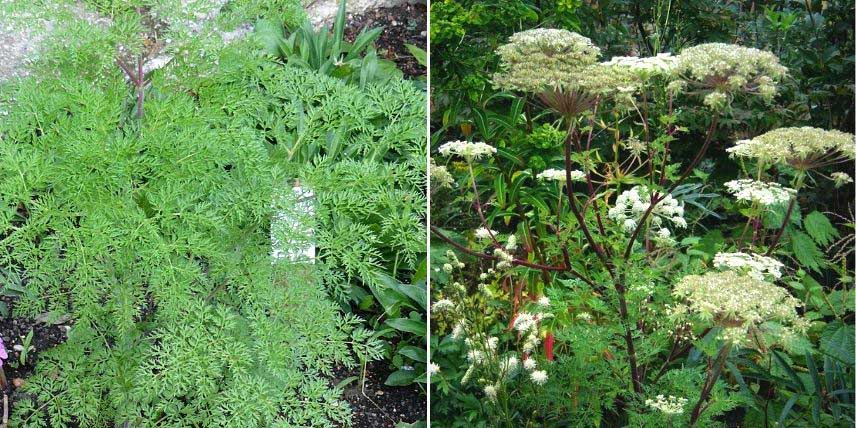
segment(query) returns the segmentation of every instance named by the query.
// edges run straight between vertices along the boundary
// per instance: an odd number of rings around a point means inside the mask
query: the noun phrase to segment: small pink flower
[[[1,369],[3,365],[3,361],[8,358],[8,354],[3,341],[2,337],[0,337],[0,367]]]

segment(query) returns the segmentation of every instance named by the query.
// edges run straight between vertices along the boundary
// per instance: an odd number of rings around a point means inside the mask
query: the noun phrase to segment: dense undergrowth
[[[117,47],[138,33],[139,27],[117,28],[123,19],[106,28],[73,21],[56,31],[33,76],[4,86],[0,129],[0,263],[7,277],[21,278],[13,315],[23,317],[70,315],[72,322],[66,342],[38,356],[35,374],[14,395],[13,427],[101,426],[266,427],[348,425],[350,411],[328,379],[335,364],[349,367],[395,353],[382,341],[396,330],[375,332],[352,312],[348,303],[358,289],[411,291],[409,283],[424,252],[424,117],[424,93],[399,78],[360,87],[273,60],[263,53],[255,36],[226,45],[212,33],[178,42],[181,55],[138,86],[116,65]],[[316,194],[315,236],[308,236],[304,228],[276,227],[272,237],[281,242],[318,245],[317,261],[271,259],[271,220],[284,213],[309,222],[290,189],[295,183],[308,184]],[[234,2],[230,6],[254,16],[270,12],[257,2]],[[390,314],[421,319],[418,304],[406,313],[399,304]],[[148,48],[138,40],[127,48],[129,59]],[[116,6],[113,2],[99,2],[102,11]],[[131,14],[126,3],[119,12]]]

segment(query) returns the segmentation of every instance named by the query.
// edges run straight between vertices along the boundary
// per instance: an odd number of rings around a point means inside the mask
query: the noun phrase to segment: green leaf
[[[773,356],[780,368],[790,377],[793,382],[792,387],[800,392],[806,392],[806,387],[802,380],[796,373],[781,352],[773,350],[772,353]]]
[[[796,394],[789,399],[783,408],[779,418],[777,426],[785,426],[784,423],[791,411],[796,402],[800,396]]]
[[[427,62],[427,52],[424,50],[412,44],[405,43],[405,46],[408,50],[414,57],[421,66],[427,67],[428,63]]]
[[[804,220],[804,227],[806,231],[818,245],[825,246],[833,242],[834,238],[838,236],[838,232],[825,215],[817,211],[814,211],[807,215]]]
[[[346,14],[346,0],[341,0],[340,2],[338,11],[335,19],[333,35],[333,43],[331,51],[331,57],[337,59],[341,50],[341,44],[344,37],[344,33]]]
[[[426,349],[409,345],[404,347],[399,350],[399,354],[403,355],[415,361],[421,362],[423,363],[427,362],[427,358]]]
[[[345,389],[348,385],[358,380],[360,376],[351,376],[344,379],[338,383],[335,387],[337,389],[341,390]]]
[[[277,24],[269,20],[261,19],[256,22],[255,29],[255,33],[262,45],[264,51],[270,55],[279,56],[284,54],[280,49],[281,44],[285,42],[283,38],[283,29],[282,25]]]
[[[820,343],[820,349],[829,356],[851,366],[854,366],[854,355],[853,350],[856,345],[856,341],[854,341],[854,335],[856,332],[853,325],[846,325],[840,321],[836,320],[826,326],[822,333]]]
[[[417,370],[406,370],[400,369],[395,372],[391,373],[386,380],[384,384],[391,386],[405,386],[411,384],[417,376]]]
[[[797,230],[791,231],[791,245],[793,253],[802,266],[817,272],[826,264],[823,253],[818,248],[814,241],[806,234]]]
[[[420,321],[404,318],[398,318],[394,319],[386,320],[386,324],[396,329],[396,330],[408,332],[421,336],[425,336],[427,331],[426,323],[424,321]]]

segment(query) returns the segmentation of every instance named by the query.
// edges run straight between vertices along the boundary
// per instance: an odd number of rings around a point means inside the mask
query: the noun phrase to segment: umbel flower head
[[[801,306],[801,302],[789,294],[785,289],[745,274],[732,271],[710,272],[703,275],[690,275],[683,278],[674,286],[673,295],[684,303],[673,310],[673,315],[693,315],[706,324],[724,328],[723,337],[739,345],[747,344],[749,335],[761,331],[766,327],[776,326],[777,332],[775,339],[785,345],[796,337],[795,333],[804,333],[808,326],[808,322],[798,314],[795,308]],[[754,334],[756,343],[761,338]]]
[[[562,183],[566,182],[567,177],[566,170],[562,169],[547,169],[537,175],[537,178],[542,180],[549,181],[557,181]],[[571,179],[574,181],[584,181],[586,178],[586,174],[579,170],[571,170]]]
[[[681,397],[677,397],[670,395],[667,397],[661,394],[655,397],[655,399],[646,399],[645,402],[646,406],[668,415],[677,415],[683,413],[683,409],[689,401],[685,398]]]
[[[445,156],[457,155],[463,157],[468,161],[477,160],[482,157],[496,153],[496,148],[482,142],[452,141],[439,146],[438,152]]]
[[[787,68],[781,65],[777,57],[769,52],[732,44],[718,43],[707,43],[684,49],[678,56],[674,70],[677,80],[670,86],[688,90],[692,92],[697,91],[705,95],[705,104],[715,109],[722,108],[735,93],[756,94],[770,101],[776,92],[776,83],[787,74]]]
[[[671,74],[677,64],[677,57],[673,56],[669,53],[662,53],[652,57],[618,56],[612,58],[603,64],[607,66],[624,67],[639,75],[643,78],[647,78],[655,76],[662,76]]]
[[[436,185],[436,188],[451,188],[454,183],[454,178],[445,166],[437,165],[432,158],[429,165],[429,176],[432,184]]]
[[[502,89],[534,93],[549,107],[564,115],[572,116],[591,108],[598,96],[626,95],[635,91],[641,78],[628,67],[617,67],[613,64],[602,64],[597,62],[600,51],[589,39],[576,33],[559,29],[535,29],[516,33],[511,36],[508,44],[500,46],[497,50],[500,60],[500,72],[493,77],[495,86]]]
[[[853,178],[849,174],[842,172],[833,172],[830,177],[833,181],[836,188],[841,187],[846,184],[853,183]]]
[[[720,252],[715,255],[713,262],[714,267],[723,270],[732,270],[740,273],[744,273],[756,279],[761,280],[769,279],[776,280],[781,278],[784,265],[776,259],[757,254],[737,253],[724,253]]]
[[[608,214],[609,218],[622,226],[623,230],[628,233],[632,232],[637,226],[640,219],[650,206],[653,193],[645,186],[636,186],[623,192],[616,198],[615,205],[609,209]],[[652,211],[650,215],[652,230],[657,229],[653,237],[665,244],[671,240],[671,232],[665,226],[663,222],[667,221],[679,228],[687,228],[687,223],[684,217],[684,207],[670,194],[661,197],[659,202]]]
[[[810,127],[791,127],[776,129],[751,139],[738,141],[735,146],[726,150],[734,157],[753,159],[767,166],[776,164],[789,165],[796,169],[804,171],[824,166],[844,160],[856,158],[856,141],[854,135],[836,130],[826,130]]]
[[[796,190],[784,187],[776,183],[769,182],[764,182],[748,179],[739,179],[724,183],[725,188],[739,201],[743,201],[752,203],[756,203],[764,207],[768,207],[786,204],[796,195]]]
[[[583,68],[595,64],[600,54],[600,49],[593,45],[590,39],[573,32],[561,29],[533,29],[513,34],[509,39],[509,43],[501,46],[497,50],[500,60],[500,66],[503,71],[494,77],[496,86],[506,89],[537,93],[547,90],[560,88]]]

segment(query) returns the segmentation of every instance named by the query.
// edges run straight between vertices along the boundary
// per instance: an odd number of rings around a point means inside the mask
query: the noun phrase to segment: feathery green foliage
[[[93,31],[93,37],[80,37],[82,51],[96,43],[99,60],[87,64],[74,47],[68,55],[50,51],[46,58],[80,64],[55,68],[57,77],[31,78],[5,90],[3,109],[9,112],[0,129],[0,265],[22,277],[26,291],[15,305],[16,316],[30,317],[47,312],[71,315],[74,322],[65,344],[41,355],[36,372],[24,389],[32,397],[17,407],[12,421],[22,427],[104,426],[123,423],[141,427],[255,427],[328,426],[334,421],[348,423],[350,410],[326,379],[335,364],[354,365],[354,356],[366,361],[380,357],[380,343],[355,315],[343,315],[319,283],[335,287],[373,283],[381,273],[407,278],[424,252],[424,163],[417,160],[424,147],[424,95],[400,79],[361,90],[315,73],[272,63],[244,41],[214,53],[198,53],[154,74],[146,95],[144,119],[133,119],[133,95],[117,68],[103,68],[111,54],[111,39]],[[316,188],[318,207],[317,239],[320,266],[271,260],[271,217],[294,209],[294,200],[275,197],[296,178]],[[350,209],[347,200],[354,195],[362,199]],[[345,274],[345,282],[334,282],[330,276]]]

